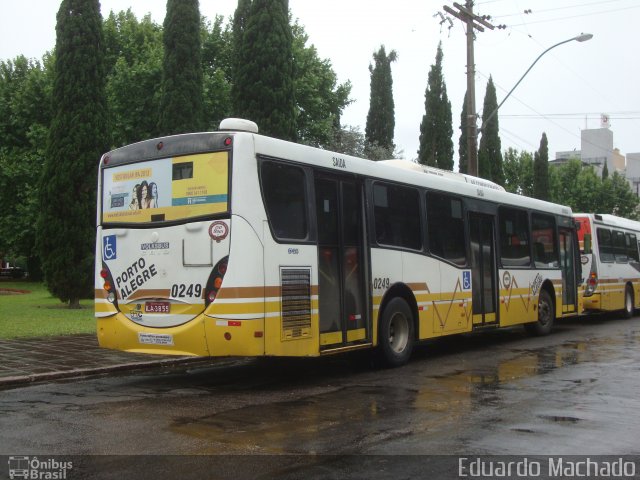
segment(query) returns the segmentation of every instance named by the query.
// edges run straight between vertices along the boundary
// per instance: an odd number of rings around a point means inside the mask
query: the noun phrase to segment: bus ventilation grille
[[[311,336],[311,269],[291,268],[281,269],[282,325],[282,339],[284,340]]]

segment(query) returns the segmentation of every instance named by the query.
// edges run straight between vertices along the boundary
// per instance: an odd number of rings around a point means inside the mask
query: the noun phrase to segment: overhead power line
[[[601,0],[601,1],[563,6],[537,10],[539,9],[528,9],[524,11],[520,11],[516,13],[509,14],[497,15],[493,17],[494,19],[511,17],[516,16],[520,16],[524,13],[525,14],[538,14],[562,10],[574,9],[578,8],[595,6],[604,4],[615,3],[625,0]]]

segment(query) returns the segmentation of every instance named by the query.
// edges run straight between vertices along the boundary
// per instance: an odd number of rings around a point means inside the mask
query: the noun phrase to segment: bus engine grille
[[[282,268],[281,273],[282,323],[282,340],[310,337],[311,333],[311,271],[307,268]]]

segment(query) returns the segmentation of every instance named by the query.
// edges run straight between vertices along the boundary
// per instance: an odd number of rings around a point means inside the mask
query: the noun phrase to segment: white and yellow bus
[[[374,162],[258,135],[254,122],[229,118],[221,123],[219,132],[178,135],[141,142],[111,151],[100,159],[96,281],[96,313],[100,346],[134,352],[206,356],[313,356],[374,347],[389,366],[407,362],[416,341],[487,328],[523,324],[535,334],[548,334],[555,318],[580,312],[578,242],[570,208],[508,193],[499,186],[474,177],[428,168],[404,161]]]
[[[582,276],[584,283],[584,309],[586,313],[593,313],[613,311],[622,311],[627,318],[632,316],[635,308],[640,307],[640,259],[638,249],[638,240],[640,240],[640,222],[634,221],[608,214],[588,214],[576,213],[575,218],[579,226],[578,231],[579,243],[581,252]]]

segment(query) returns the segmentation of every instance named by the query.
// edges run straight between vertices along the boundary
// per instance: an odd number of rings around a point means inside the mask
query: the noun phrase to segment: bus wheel
[[[632,289],[628,284],[625,289],[624,306],[623,312],[625,318],[631,318],[634,312],[634,297]]]
[[[413,316],[410,308],[405,300],[397,296],[389,302],[385,308],[381,317],[379,328],[379,342],[378,355],[385,366],[392,367],[400,366],[408,362],[413,348],[414,334]]]
[[[524,325],[526,331],[533,335],[540,336],[549,334],[553,326],[555,316],[553,302],[550,295],[545,289],[540,292],[538,303],[538,319],[536,322],[530,323]]]

